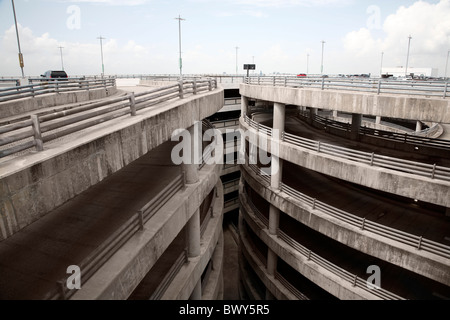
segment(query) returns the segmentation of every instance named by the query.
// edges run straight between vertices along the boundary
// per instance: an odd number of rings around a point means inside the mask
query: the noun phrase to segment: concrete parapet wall
[[[0,103],[0,119],[13,116],[19,115],[44,108],[79,102],[89,101],[90,100],[101,99],[112,95],[116,93],[117,89],[113,87],[109,87],[107,88],[92,89],[88,91],[81,91],[57,93],[41,95],[39,96],[21,99]]]
[[[280,258],[305,277],[331,294],[342,300],[379,300],[380,298],[358,287],[353,287],[351,283],[339,277],[312,261],[310,261],[293,248],[277,237],[269,235],[268,229],[263,226],[252,212],[245,199],[241,198],[242,206],[241,214],[243,214],[244,219],[257,236]]]
[[[427,252],[421,251],[406,245],[360,229],[330,216],[318,210],[314,210],[309,206],[281,192],[273,190],[264,186],[262,178],[254,177],[250,169],[243,167],[242,172],[242,176],[252,189],[267,201],[294,219],[316,231],[320,232],[326,236],[357,250],[424,276],[446,285],[450,285],[450,274],[446,271],[450,269],[450,261],[442,257]]]
[[[175,129],[188,128],[196,122],[213,114],[223,107],[223,90],[217,90],[205,94],[163,104],[157,108],[139,111],[137,116],[121,118],[98,125],[74,136],[69,141],[47,143],[44,151],[14,158],[10,160],[0,163],[0,240],[5,239],[87,189],[163,143],[169,140]]]
[[[420,97],[416,96],[375,94],[369,93],[313,89],[307,88],[295,88],[240,84],[240,95],[250,98],[300,106],[304,106],[321,109],[335,110],[345,112],[377,116],[416,120],[444,123],[450,123],[450,99]]]
[[[200,182],[188,186],[184,191],[180,191],[153,216],[144,226],[144,230],[136,234],[105,263],[82,287],[72,298],[72,300],[120,300],[127,299],[183,228],[215,186],[220,187],[220,165],[210,165],[203,168],[199,173]],[[216,239],[204,244],[208,252],[212,253],[221,231],[222,213],[218,212],[216,218],[210,221],[211,225],[219,225]],[[216,201],[218,205],[223,204],[223,193],[218,193],[222,197],[222,201]]]
[[[379,167],[377,167],[344,159],[299,147],[285,142],[276,142],[279,146],[279,157],[290,162],[305,168],[367,187],[410,198],[441,205],[446,207],[450,207],[450,183],[442,180],[433,179]],[[267,152],[271,153],[272,138],[265,136],[268,141],[267,146],[263,145],[261,147]],[[241,117],[240,123],[243,130],[251,130]]]

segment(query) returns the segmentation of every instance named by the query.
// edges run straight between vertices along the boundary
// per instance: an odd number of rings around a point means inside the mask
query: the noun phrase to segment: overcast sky
[[[21,47],[24,57],[26,76],[37,76],[47,70],[62,68],[60,49],[62,45],[64,68],[70,76],[101,74],[100,36],[104,36],[103,47],[105,74],[179,74],[179,50],[178,15],[187,20],[181,22],[183,67],[183,74],[216,73],[236,74],[236,56],[238,64],[238,73],[244,74],[243,63],[256,63],[258,73],[321,73],[322,39],[324,42],[324,74],[380,73],[382,51],[384,67],[406,66],[408,35],[412,36],[409,60],[409,67],[431,67],[439,69],[439,75],[443,75],[450,43],[450,0],[430,1],[394,0],[390,1],[330,0],[83,0],[15,0]],[[18,59],[18,49],[11,0],[0,0],[0,76],[17,76],[21,74]]]

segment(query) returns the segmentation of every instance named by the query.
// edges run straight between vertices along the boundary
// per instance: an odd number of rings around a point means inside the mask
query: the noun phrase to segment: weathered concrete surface
[[[375,94],[369,93],[313,89],[307,88],[299,88],[281,87],[240,84],[240,95],[250,98],[321,109],[335,110],[344,112],[387,117],[445,123],[450,123],[450,99],[418,97],[416,96]]]
[[[282,159],[306,168],[334,177],[378,190],[444,206],[450,208],[450,183],[442,180],[428,178],[416,175],[360,163],[321,153],[303,148],[284,142],[276,142],[279,146],[279,157]],[[266,137],[268,141],[267,146],[263,144],[261,148],[269,153],[271,152],[272,138],[266,136],[261,133],[257,134]],[[241,117],[240,123],[243,130],[249,130],[255,133],[256,131],[248,126]]]
[[[431,253],[425,252],[404,244],[361,229],[339,220],[318,210],[313,210],[310,206],[299,201],[289,196],[283,192],[273,190],[263,184],[263,180],[255,175],[250,168],[242,166],[241,174],[243,178],[251,187],[255,191],[267,201],[281,210],[286,214],[305,225],[347,246],[424,276],[449,286],[450,284],[450,275],[448,271],[450,268],[450,260]]]
[[[109,259],[82,287],[71,299],[76,300],[120,300],[127,299],[175,238],[198,209],[204,200],[215,186],[221,187],[220,178],[221,165],[210,165],[204,167],[200,172],[200,182],[187,186],[185,190],[180,191],[149,220],[144,226],[144,230],[136,234]],[[216,225],[220,226],[215,242],[211,241],[204,244],[211,256],[221,230],[222,213],[221,209],[212,221],[211,226]],[[217,199],[216,204],[223,203],[223,193],[222,198]],[[214,247],[209,245],[214,242]]]
[[[115,87],[109,87],[107,88],[100,88],[87,91],[66,92],[42,95],[34,97],[26,98],[0,103],[0,119],[2,118],[14,116],[48,107],[56,106],[73,103],[105,98],[114,94],[118,91]]]
[[[331,294],[342,300],[379,300],[380,298],[358,287],[353,287],[351,283],[341,278],[310,260],[308,262],[307,258],[276,236],[269,235],[269,231],[257,218],[252,212],[245,199],[241,198],[242,206],[241,213],[248,225],[262,241],[282,259],[301,274]],[[244,246],[246,242],[241,233],[241,241]],[[275,288],[268,287],[272,293],[276,293]],[[261,270],[264,277],[267,277],[265,270]],[[246,248],[250,248],[248,244]]]
[[[250,244],[245,236],[241,234],[241,249],[244,256],[247,261],[252,268],[266,287],[273,295],[277,300],[298,300],[298,298],[293,294],[282,284],[277,280],[274,276],[267,274],[265,266],[260,262],[256,255],[253,251]],[[249,283],[248,286],[252,286]]]
[[[0,163],[0,240],[8,237],[43,216],[48,212],[127,165],[149,151],[170,139],[173,132],[180,128],[188,128],[196,122],[213,114],[223,107],[223,89],[218,89],[204,94],[162,104],[158,107],[139,111],[136,117],[122,117],[88,129],[73,136],[71,141],[49,143],[45,145],[45,151],[15,158]]]

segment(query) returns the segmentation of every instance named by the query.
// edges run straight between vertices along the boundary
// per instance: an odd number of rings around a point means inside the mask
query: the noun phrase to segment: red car
[[[298,74],[297,77],[306,77],[306,74],[302,73],[300,74]]]

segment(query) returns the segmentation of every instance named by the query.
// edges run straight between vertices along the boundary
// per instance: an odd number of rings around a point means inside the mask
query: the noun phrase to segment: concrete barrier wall
[[[442,180],[433,179],[420,176],[368,165],[317,152],[303,148],[284,142],[276,142],[279,146],[279,157],[290,162],[305,168],[367,187],[406,197],[440,205],[450,208],[450,183]],[[262,149],[270,153],[271,151],[272,140],[269,136],[267,146],[262,145]],[[243,130],[251,130],[241,117],[240,123]],[[252,128],[251,131],[257,133]]]
[[[349,92],[303,88],[296,88],[252,85],[240,84],[240,95],[250,98],[268,101],[322,109],[335,110],[345,112],[370,115],[406,119],[426,121],[442,123],[450,123],[450,99],[434,98],[428,98],[416,96],[375,94],[358,92]]]
[[[63,142],[47,143],[43,152],[14,158],[0,164],[0,240],[5,239],[87,189],[163,143],[169,140],[175,129],[188,128],[196,122],[215,113],[223,107],[223,90],[218,89],[208,93],[161,105],[159,108],[139,112],[135,117],[120,118],[91,128]]]
[[[0,119],[13,116],[19,115],[44,108],[79,102],[89,101],[90,100],[101,99],[112,95],[116,93],[117,89],[113,87],[93,89],[87,91],[68,92],[49,94],[39,96],[21,99],[0,103]]]
[[[450,285],[450,274],[447,272],[450,268],[450,261],[442,257],[426,252],[417,250],[414,248],[378,235],[365,231],[334,218],[324,213],[317,210],[313,210],[310,206],[306,205],[282,192],[276,192],[264,186],[262,179],[254,176],[251,170],[244,166],[242,167],[242,177],[249,184],[251,188],[268,202],[278,208],[283,212],[306,226],[350,247],[367,254],[373,256],[429,278],[446,285]]]
[[[264,243],[280,258],[305,277],[313,282],[317,285],[331,294],[342,300],[379,300],[380,298],[358,287],[353,287],[351,283],[341,278],[313,262],[308,260],[293,248],[275,236],[270,236],[267,228],[261,229],[261,225],[245,201],[245,199],[241,199],[242,207],[241,213],[247,224]],[[270,288],[271,292],[276,292],[275,288]]]

